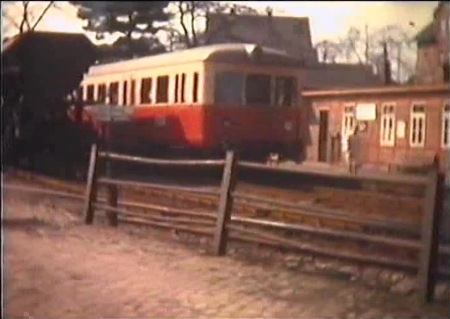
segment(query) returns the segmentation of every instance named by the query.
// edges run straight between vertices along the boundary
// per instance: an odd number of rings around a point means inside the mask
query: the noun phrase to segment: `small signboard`
[[[359,121],[371,121],[376,120],[376,104],[374,103],[358,103],[356,107],[356,119]]]
[[[103,122],[118,122],[129,121],[131,120],[131,116],[133,112],[133,108],[117,105],[106,105],[101,104],[89,106],[89,111],[96,120]]]

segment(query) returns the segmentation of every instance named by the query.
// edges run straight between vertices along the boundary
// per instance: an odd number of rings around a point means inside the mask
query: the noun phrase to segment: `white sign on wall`
[[[396,132],[397,138],[405,138],[406,129],[406,125],[405,121],[398,121],[397,124],[397,128]]]
[[[356,119],[359,121],[371,121],[376,120],[376,104],[374,103],[358,103],[356,107]]]

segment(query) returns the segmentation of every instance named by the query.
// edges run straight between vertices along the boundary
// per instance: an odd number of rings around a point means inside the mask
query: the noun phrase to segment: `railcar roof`
[[[89,75],[100,75],[112,73],[136,70],[145,67],[167,66],[195,62],[216,61],[214,62],[248,63],[257,56],[261,63],[283,65],[298,65],[300,60],[286,54],[285,52],[252,44],[240,44],[221,44],[205,46],[191,49],[180,50],[180,51],[138,58],[134,59],[92,66],[89,71]]]

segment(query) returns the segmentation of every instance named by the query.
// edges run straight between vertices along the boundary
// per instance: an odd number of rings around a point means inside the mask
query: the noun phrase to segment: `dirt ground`
[[[353,282],[337,278],[294,271],[268,264],[249,262],[229,256],[213,257],[195,247],[184,244],[173,235],[166,231],[121,225],[116,229],[108,227],[98,222],[92,226],[86,226],[81,221],[81,207],[72,202],[10,191],[5,191],[4,196],[3,214],[5,261],[4,265],[5,283],[3,297],[5,301],[7,318],[137,318],[262,318],[410,318],[448,318],[449,308],[445,301],[421,307],[414,296],[399,296],[369,288]]]

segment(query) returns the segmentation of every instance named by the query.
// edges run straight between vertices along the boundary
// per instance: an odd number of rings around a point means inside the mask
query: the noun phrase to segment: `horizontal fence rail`
[[[333,220],[354,223],[359,225],[389,230],[401,231],[415,234],[419,225],[415,225],[410,223],[391,221],[386,221],[368,218],[360,218],[342,211],[315,206],[311,204],[295,203],[277,199],[268,199],[267,197],[259,196],[237,193],[233,193],[237,201],[242,200],[246,200],[269,204],[268,206],[256,205],[254,206],[263,209],[277,208],[287,212],[297,213],[305,216],[327,218]]]
[[[126,186],[130,187],[143,188],[149,188],[170,191],[176,191],[208,195],[212,198],[217,198],[220,194],[219,188],[209,187],[183,187],[166,185],[144,182],[140,182],[125,180],[114,179],[108,178],[99,178],[97,183],[108,185]]]
[[[99,156],[109,160],[123,161],[128,162],[144,164],[160,165],[179,166],[221,166],[225,164],[225,160],[184,160],[162,159],[157,159],[140,157],[114,153],[100,152]]]

